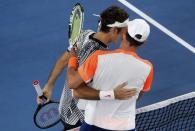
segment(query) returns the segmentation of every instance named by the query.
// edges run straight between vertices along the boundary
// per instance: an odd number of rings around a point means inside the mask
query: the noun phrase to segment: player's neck
[[[108,45],[110,41],[109,37],[105,34],[107,33],[100,32],[96,32],[98,33],[94,34],[94,38],[95,38],[99,40],[104,43],[104,44],[108,46]]]
[[[122,48],[120,49],[131,52],[135,52],[136,54],[137,48],[138,47],[132,46],[126,46],[128,47],[123,46],[119,48]]]

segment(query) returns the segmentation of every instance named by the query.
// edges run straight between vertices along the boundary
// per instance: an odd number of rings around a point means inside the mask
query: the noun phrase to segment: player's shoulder
[[[92,30],[81,30],[81,32],[78,39],[77,43],[77,47],[80,49],[81,48],[87,43],[88,43],[89,39],[89,36],[95,32]]]
[[[139,57],[140,60],[146,64],[153,68],[153,65],[151,61],[143,58]]]
[[[96,32],[90,29],[86,29],[88,30],[82,30],[81,33],[82,35],[87,36],[91,35],[92,34]]]
[[[91,34],[96,33],[92,30],[88,29],[89,30],[83,30],[81,31],[79,39],[82,41],[85,41],[83,40],[88,39]]]
[[[148,60],[144,58],[139,56],[137,53],[133,52],[129,52],[129,54],[139,61],[143,62],[142,63],[151,67],[153,67],[152,61],[151,63],[149,60]]]
[[[91,55],[96,56],[105,55],[115,53],[117,52],[114,50],[97,50]]]

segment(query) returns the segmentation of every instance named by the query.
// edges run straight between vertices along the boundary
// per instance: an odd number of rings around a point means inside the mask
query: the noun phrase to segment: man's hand
[[[44,101],[38,97],[37,98],[37,104],[46,103],[50,101],[52,97],[52,93],[53,85],[50,85],[46,84],[43,89],[43,94],[47,99],[47,101]]]
[[[125,88],[127,84],[126,82],[122,84],[117,86],[114,90],[115,98],[115,99],[124,100],[131,98],[131,97],[136,95],[137,91],[136,92],[136,88],[130,88],[132,89]]]
[[[66,51],[66,53],[65,51],[62,55],[57,61],[49,76],[48,80],[44,87],[43,91],[44,95],[48,98],[47,102],[51,99],[53,87],[55,87],[52,85],[54,85],[56,80],[63,71],[63,70],[67,65],[70,57],[70,53]],[[41,99],[37,97],[37,103],[40,104],[45,102]]]

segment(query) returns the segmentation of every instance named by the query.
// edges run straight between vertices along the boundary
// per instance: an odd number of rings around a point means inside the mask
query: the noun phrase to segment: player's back
[[[94,59],[94,63],[96,63],[96,68],[93,80],[90,84],[93,88],[100,90],[113,90],[113,88],[122,83],[128,81],[128,87],[137,88],[138,94],[135,96],[127,100],[110,100],[92,101],[88,101],[86,108],[86,119],[85,117],[86,122],[94,125],[103,127],[107,129],[113,129],[124,130],[132,128],[132,130],[135,126],[135,123],[132,121],[135,121],[135,110],[136,100],[140,91],[141,91],[150,72],[152,67],[148,61],[142,59],[133,52],[128,52],[120,49],[113,51],[98,51],[93,54]],[[123,127],[119,126],[123,125]]]

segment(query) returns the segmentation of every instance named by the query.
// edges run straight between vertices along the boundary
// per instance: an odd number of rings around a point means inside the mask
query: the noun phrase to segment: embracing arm
[[[101,91],[88,86],[84,83],[83,83],[77,88],[73,89],[73,93],[74,97],[81,99],[94,100],[100,100],[100,93]],[[121,100],[125,100],[128,99],[136,94],[136,89],[128,89],[124,88],[127,84],[128,83],[123,83],[119,85],[114,88],[114,91],[113,89],[115,99]]]
[[[67,72],[67,76],[68,80],[69,88],[73,89],[73,93],[74,97],[76,97],[80,99],[95,100],[100,100],[100,90],[97,90],[93,88],[86,85],[84,81],[78,73],[74,68],[69,66]],[[123,88],[128,84],[126,83],[122,83],[114,88],[114,90],[109,91],[112,92],[113,92],[115,100],[116,99],[122,100],[127,99],[135,95],[136,93],[136,89],[131,89]],[[72,57],[70,60],[71,61]]]
[[[71,57],[69,63],[69,65],[67,71],[67,78],[68,86],[70,89],[74,89],[73,92],[74,96],[81,99],[97,100],[101,99],[99,97],[99,91],[93,88],[87,86],[82,78],[81,78],[76,69],[77,67],[76,63],[74,63],[78,60],[74,57]]]
[[[67,69],[67,79],[68,85],[70,89],[75,89],[79,87],[83,82],[84,84],[84,82],[81,78],[78,73],[75,69],[74,67],[70,67],[70,65]],[[73,58],[70,59],[70,60],[71,61]]]
[[[100,99],[99,95],[100,91],[93,88],[89,87],[84,83],[82,83],[79,87],[79,88],[74,89],[73,92],[74,97],[81,99],[92,100],[100,100]]]

